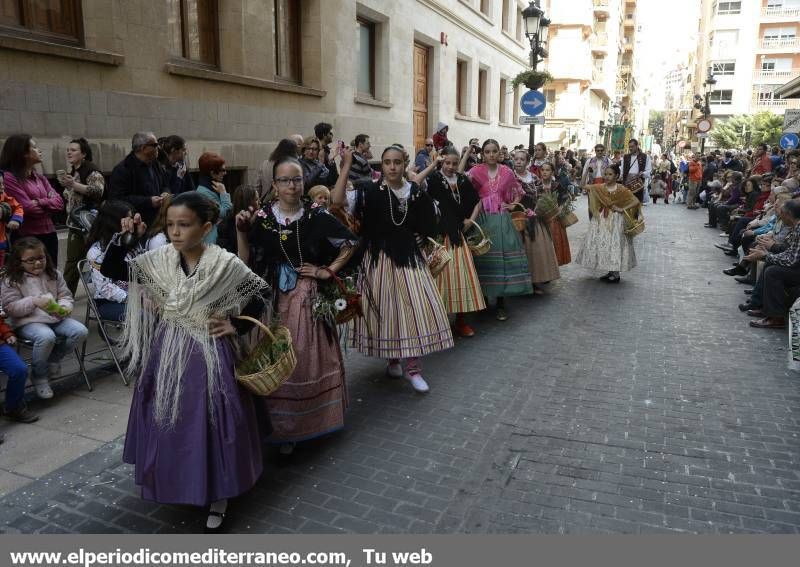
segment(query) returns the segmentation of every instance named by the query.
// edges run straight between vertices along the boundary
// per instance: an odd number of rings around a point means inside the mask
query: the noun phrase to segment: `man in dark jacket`
[[[121,200],[130,203],[146,224],[150,225],[156,216],[162,201],[162,194],[163,175],[156,161],[158,154],[158,145],[156,137],[152,132],[138,132],[132,138],[132,151],[118,164],[114,167],[110,179],[109,198]]]

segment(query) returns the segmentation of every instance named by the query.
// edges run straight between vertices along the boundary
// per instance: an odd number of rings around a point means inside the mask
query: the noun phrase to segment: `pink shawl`
[[[480,164],[469,170],[468,174],[482,201],[484,211],[488,214],[496,214],[502,212],[502,205],[515,201],[522,197],[523,191],[520,183],[511,169],[504,165],[498,164],[497,176],[493,180],[489,178],[488,169],[485,164]]]

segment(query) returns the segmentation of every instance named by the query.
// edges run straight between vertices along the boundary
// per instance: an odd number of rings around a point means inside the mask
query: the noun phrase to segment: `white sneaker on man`
[[[396,379],[403,378],[404,374],[403,368],[401,362],[396,361],[388,363],[386,370],[386,374],[391,378]]]
[[[406,378],[411,384],[415,391],[422,393],[426,393],[429,391],[429,387],[427,383],[424,379],[421,374],[416,373],[407,375]]]

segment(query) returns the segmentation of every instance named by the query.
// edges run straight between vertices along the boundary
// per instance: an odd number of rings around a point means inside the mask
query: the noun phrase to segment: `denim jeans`
[[[23,401],[25,385],[28,374],[28,367],[13,348],[7,344],[0,344],[0,371],[4,372],[8,377],[5,396],[5,411],[11,411],[17,408]]]
[[[72,318],[67,318],[55,324],[31,323],[24,325],[17,330],[18,335],[33,342],[32,366],[33,372],[33,379],[41,381],[48,378],[48,363],[54,363],[59,361],[68,353],[74,349],[84,341],[88,334],[88,330],[83,324]]]
[[[103,299],[95,299],[99,314],[102,319],[106,321],[117,321],[121,322],[125,320],[126,303],[115,302]]]

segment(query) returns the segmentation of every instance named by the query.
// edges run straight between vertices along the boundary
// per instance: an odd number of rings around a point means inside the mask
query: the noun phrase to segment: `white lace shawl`
[[[192,343],[200,346],[207,370],[207,374],[210,418],[214,421],[212,398],[223,394],[220,385],[220,363],[216,347],[208,332],[207,323],[210,318],[223,318],[238,314],[254,295],[267,286],[266,282],[255,274],[236,256],[215,245],[206,247],[193,274],[188,276],[183,272],[178,251],[171,244],[140,255],[130,262],[130,282],[126,314],[126,324],[121,339],[130,374],[136,375],[147,366],[151,355],[151,347],[160,335],[161,340],[156,380],[155,419],[159,425],[174,425],[178,417],[184,374],[188,366]]]

